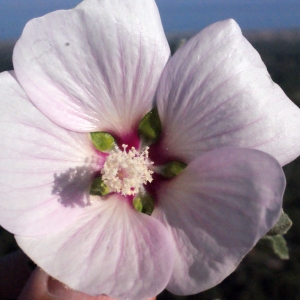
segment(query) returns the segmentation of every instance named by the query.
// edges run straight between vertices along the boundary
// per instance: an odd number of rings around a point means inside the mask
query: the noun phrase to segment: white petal
[[[57,11],[40,18],[30,21],[26,26],[21,37],[14,50],[13,60],[17,78],[29,97],[39,109],[53,121],[66,128],[76,131],[107,131],[125,135],[132,132],[142,117],[151,109],[153,97],[162,71],[169,57],[169,48],[162,27],[155,1],[151,0],[85,0],[74,9],[65,11]]]
[[[3,227],[16,234],[31,235],[38,235],[59,230],[76,219],[82,212],[84,207],[89,203],[88,190],[95,170],[103,164],[103,158],[94,152],[88,134],[71,132],[59,127],[42,114],[29,100],[22,89],[10,73],[0,73],[0,139],[0,193],[1,197],[0,208],[0,222]]]
[[[220,148],[204,154],[189,164],[183,172],[172,180],[161,185],[157,194],[159,198],[157,207],[152,215],[165,224],[173,238],[176,248],[176,255],[172,277],[167,287],[172,293],[183,295],[194,294],[214,286],[219,283],[233,271],[244,256],[255,244],[277,221],[281,211],[283,193],[285,186],[285,177],[279,164],[274,158],[260,151],[241,148]]]
[[[183,161],[190,162],[201,154],[212,149],[224,146],[235,146],[259,149],[272,155],[283,165],[295,159],[300,153],[300,110],[287,97],[278,85],[272,81],[258,53],[243,36],[239,27],[232,19],[213,24],[202,31],[178,50],[168,63],[163,73],[158,89],[157,96],[158,109],[162,120],[164,135],[162,145],[163,150]]]
[[[113,298],[139,300],[154,297],[164,289],[169,280],[173,264],[174,253],[173,244],[167,231],[162,224],[155,219],[134,210],[131,204],[123,197],[114,195],[105,200],[96,201],[74,224],[58,233],[44,236],[30,238],[26,237],[16,237],[18,243],[25,253],[49,274],[76,290],[92,295],[106,294]]]

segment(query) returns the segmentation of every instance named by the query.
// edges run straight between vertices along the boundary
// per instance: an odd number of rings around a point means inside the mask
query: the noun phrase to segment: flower
[[[72,288],[93,295],[104,293],[117,299],[145,299],[158,294],[165,288],[179,295],[196,293],[216,285],[234,270],[243,257],[276,222],[280,213],[285,182],[281,166],[295,159],[300,154],[300,111],[271,79],[258,54],[242,35],[238,25],[232,20],[222,21],[209,26],[189,41],[171,58],[157,8],[153,0],[86,0],[71,10],[54,12],[29,22],[14,49],[13,60],[15,71],[0,73],[0,103],[1,107],[0,128],[1,142],[0,187],[1,197],[0,224],[14,234],[20,247],[45,271]],[[162,126],[162,132],[158,141],[145,148],[137,131],[143,117],[152,109],[154,98]],[[115,139],[114,147],[106,152],[97,150],[89,133],[102,132]],[[154,209],[150,216],[134,209],[135,198],[149,197],[154,199]],[[165,171],[159,167],[171,161],[171,167],[179,166],[181,173],[173,178],[162,178]],[[105,191],[102,196],[89,194],[95,179]],[[184,170],[181,163],[188,164]]]

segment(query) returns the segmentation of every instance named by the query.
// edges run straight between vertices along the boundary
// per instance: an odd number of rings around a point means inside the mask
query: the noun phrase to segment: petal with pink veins
[[[108,131],[120,134],[128,134],[151,108],[154,94],[162,71],[170,55],[169,47],[163,29],[155,1],[151,0],[85,0],[75,8],[71,10],[53,12],[43,17],[31,20],[26,26],[21,37],[15,47],[13,57],[14,68],[19,82],[29,97],[36,106],[55,123],[68,129],[81,132]]]
[[[27,255],[49,274],[76,290],[92,295],[106,294],[113,298],[137,300],[146,299],[154,296],[161,292],[168,283],[172,270],[174,255],[174,246],[170,236],[165,227],[154,218],[136,211],[125,197],[115,194],[102,201],[95,196],[95,201],[78,220],[67,228],[57,233],[36,237],[26,237],[16,236],[17,242]]]
[[[277,221],[281,212],[282,198],[285,186],[285,178],[279,163],[271,156],[261,151],[242,148],[219,148],[206,153],[190,163],[184,171],[172,180],[161,185],[158,191],[158,204],[152,215],[165,225],[172,236],[176,247],[176,252],[173,272],[167,289],[173,293],[183,295],[196,293],[217,285],[235,269],[244,256],[256,243]]]
[[[88,134],[71,132],[59,127],[40,112],[30,101],[14,77],[14,73],[0,73],[0,134],[1,138],[0,143],[0,180],[1,192],[0,215],[1,225],[15,234],[28,235],[39,235],[59,230],[71,223],[83,212],[85,206],[89,205],[89,187],[93,175],[103,164],[103,158],[94,151]]]
[[[190,162],[201,154],[215,148],[226,146],[234,146],[258,149],[271,154],[283,165],[295,159],[300,154],[300,110],[291,102],[278,85],[272,81],[268,72],[258,53],[243,36],[239,27],[234,20],[226,20],[212,25],[206,28],[180,48],[170,60],[166,66],[159,84],[156,98],[159,112],[162,120],[164,135],[161,149],[186,162]]]

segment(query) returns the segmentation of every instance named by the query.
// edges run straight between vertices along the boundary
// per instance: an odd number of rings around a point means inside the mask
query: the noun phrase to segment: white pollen
[[[102,180],[107,186],[111,192],[117,192],[123,195],[134,195],[138,193],[140,188],[145,184],[152,181],[152,177],[153,171],[148,168],[153,164],[148,157],[149,153],[148,151],[149,147],[146,147],[144,151],[140,154],[133,146],[127,153],[126,151],[127,145],[123,144],[123,152],[119,149],[114,150],[110,154],[106,159],[105,163],[101,171],[102,175]]]

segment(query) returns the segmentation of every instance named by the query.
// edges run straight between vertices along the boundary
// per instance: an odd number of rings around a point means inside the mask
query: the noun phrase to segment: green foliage
[[[291,220],[287,214],[282,211],[282,212],[278,221],[274,226],[267,234],[267,235],[272,236],[277,235],[281,235],[286,234],[292,225],[293,224]]]
[[[144,116],[139,125],[138,130],[139,134],[143,141],[147,144],[151,144],[155,142],[159,139],[160,136],[162,131],[162,127],[157,108],[154,108],[148,113]]]
[[[98,177],[93,180],[93,181],[90,188],[90,194],[93,195],[104,196],[111,192],[110,191],[109,189],[104,182],[103,183],[102,177]]]
[[[115,140],[113,136],[108,133],[104,132],[92,132],[90,134],[93,144],[95,147],[97,149],[102,152],[107,152],[111,151],[114,147],[115,143]]]
[[[265,236],[258,242],[257,247],[261,249],[268,253],[276,255],[278,258],[283,259],[289,259],[289,253],[287,245],[284,237],[282,236],[284,235],[277,235],[271,236],[267,235]]]
[[[163,169],[162,170],[162,175],[168,178],[172,178],[178,175],[185,169],[187,165],[185,163],[177,161],[171,161],[164,165]]]
[[[151,215],[154,209],[154,199],[148,194],[144,194],[146,195],[139,195],[133,199],[133,206],[134,206],[136,210],[148,215]]]

